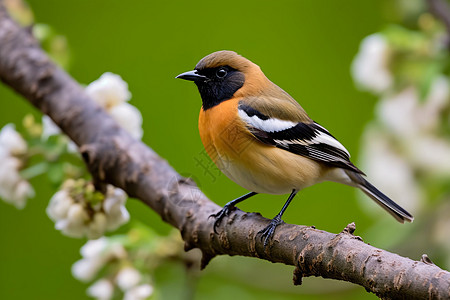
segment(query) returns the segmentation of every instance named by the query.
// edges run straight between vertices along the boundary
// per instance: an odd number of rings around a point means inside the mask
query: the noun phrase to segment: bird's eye
[[[219,78],[223,78],[227,75],[227,71],[223,68],[221,68],[216,71],[216,76]]]

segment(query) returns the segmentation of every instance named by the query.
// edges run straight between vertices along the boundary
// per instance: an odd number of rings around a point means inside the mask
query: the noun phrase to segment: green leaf
[[[47,162],[45,161],[40,163],[39,163],[22,170],[20,172],[21,177],[27,180],[28,180],[42,174],[46,173],[49,168],[49,166]]]
[[[423,71],[423,73],[418,85],[419,95],[419,101],[424,102],[430,91],[434,80],[439,74],[441,70],[441,65],[436,62],[429,62],[426,66]]]
[[[49,166],[47,174],[48,178],[52,183],[57,184],[61,184],[62,181],[64,177],[64,172],[63,163],[56,162],[58,163],[53,163]]]

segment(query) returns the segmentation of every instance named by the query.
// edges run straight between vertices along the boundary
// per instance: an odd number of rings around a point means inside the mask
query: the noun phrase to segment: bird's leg
[[[282,216],[292,200],[294,198],[298,191],[294,189],[291,193],[289,197],[279,213],[273,218],[267,227],[257,233],[261,233],[261,239],[262,241],[265,236],[264,242],[264,246],[265,248],[268,244],[269,240],[273,237],[275,230],[277,226],[283,223],[281,219]]]
[[[224,217],[229,215],[229,214],[235,207],[235,205],[257,194],[256,192],[251,192],[249,193],[244,195],[227,203],[218,213],[210,215],[210,217],[214,217],[216,219],[214,223],[214,227],[213,228],[215,233],[217,234],[217,230],[216,229],[219,224]]]

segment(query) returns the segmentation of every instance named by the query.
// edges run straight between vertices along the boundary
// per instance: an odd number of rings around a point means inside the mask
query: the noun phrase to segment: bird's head
[[[241,97],[249,94],[256,95],[269,82],[257,65],[245,58],[232,51],[219,51],[208,55],[199,61],[194,70],[183,73],[175,77],[182,79],[193,81],[197,86],[201,95],[204,111],[216,105],[233,97]]]

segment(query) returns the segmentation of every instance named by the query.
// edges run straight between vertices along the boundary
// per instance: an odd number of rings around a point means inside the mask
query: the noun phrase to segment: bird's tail
[[[393,201],[365,179],[361,175],[351,171],[346,171],[347,175],[349,176],[356,185],[358,187],[367,195],[383,208],[389,213],[398,221],[402,223],[405,221],[412,222],[414,219],[414,217],[404,209]]]

